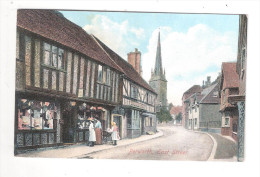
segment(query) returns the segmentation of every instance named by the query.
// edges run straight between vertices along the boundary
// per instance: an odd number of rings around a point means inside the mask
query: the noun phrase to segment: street
[[[180,126],[162,126],[158,127],[164,134],[163,136],[158,138],[125,146],[117,147],[110,149],[92,153],[88,154],[82,158],[105,159],[123,159],[146,160],[183,160],[202,161],[207,161],[212,151],[213,143],[210,137],[206,134],[189,131]],[[117,143],[120,144],[120,141]]]

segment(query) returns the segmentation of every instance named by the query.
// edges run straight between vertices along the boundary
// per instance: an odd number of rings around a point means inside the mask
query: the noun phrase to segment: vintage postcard
[[[243,163],[247,157],[245,150],[247,146],[245,139],[247,132],[245,128],[246,117],[247,69],[247,50],[248,22],[251,18],[245,13],[189,13],[154,11],[61,9],[16,8],[16,22],[15,97],[13,118],[13,156],[17,159],[65,159],[90,163],[96,163],[95,159],[129,161],[135,160],[144,162],[155,161],[179,162],[177,161],[239,162]]]
[[[128,12],[87,11],[20,9],[17,13],[16,78],[15,147],[14,151],[15,155],[25,157],[124,159],[157,160],[184,160],[203,161],[212,160],[235,161],[243,161],[244,155],[244,133],[246,82],[247,36],[247,15],[203,14],[160,13]]]

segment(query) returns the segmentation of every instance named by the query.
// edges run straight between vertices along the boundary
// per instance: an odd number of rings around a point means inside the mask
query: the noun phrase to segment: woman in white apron
[[[94,145],[95,140],[96,142],[96,137],[94,128],[93,121],[91,121],[89,127],[89,139],[90,147],[93,147]]]

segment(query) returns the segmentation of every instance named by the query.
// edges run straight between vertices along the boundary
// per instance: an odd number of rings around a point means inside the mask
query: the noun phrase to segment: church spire
[[[163,72],[162,67],[161,51],[160,36],[160,32],[159,30],[158,39],[157,47],[156,58],[155,67],[154,71],[155,75],[162,75]]]

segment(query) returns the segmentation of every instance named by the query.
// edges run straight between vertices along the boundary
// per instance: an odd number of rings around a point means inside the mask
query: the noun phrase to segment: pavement
[[[109,144],[95,145],[94,147],[90,147],[85,143],[67,146],[66,145],[57,147],[49,148],[40,148],[36,150],[30,151],[16,155],[16,157],[27,157],[48,158],[86,158],[88,154],[95,152],[106,150],[116,147],[124,146],[149,140],[163,136],[163,132],[159,130],[156,134],[152,135],[143,135],[137,138],[131,139],[124,139],[120,140],[117,142],[117,146],[112,146],[114,145],[107,143]]]

